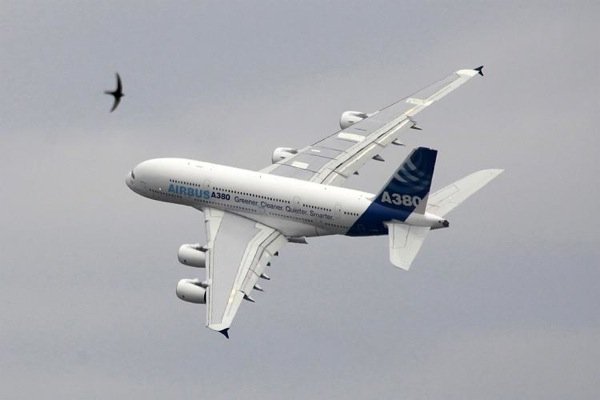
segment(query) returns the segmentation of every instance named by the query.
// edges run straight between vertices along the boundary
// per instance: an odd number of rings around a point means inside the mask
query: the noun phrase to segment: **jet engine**
[[[340,120],[340,125],[341,129],[345,129],[358,122],[370,116],[371,115],[358,111],[346,111],[341,114]]]
[[[272,158],[272,163],[274,164],[284,159],[292,156],[298,153],[298,150],[294,148],[284,147],[278,147],[273,151]]]
[[[206,268],[206,258],[205,249],[198,244],[184,244],[179,248],[178,253],[178,258],[179,262],[185,265],[198,268]]]
[[[205,282],[200,282],[199,279],[181,279],[178,283],[176,289],[176,293],[177,297],[184,301],[197,304],[206,304],[206,290],[207,286]]]

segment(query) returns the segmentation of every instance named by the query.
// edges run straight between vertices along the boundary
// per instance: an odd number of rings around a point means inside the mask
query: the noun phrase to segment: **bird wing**
[[[110,111],[111,112],[113,112],[118,106],[120,102],[121,98],[122,97],[114,96],[114,102],[112,107]]]
[[[117,87],[116,92],[122,95],[122,85],[120,77],[118,73],[116,73],[117,83]]]

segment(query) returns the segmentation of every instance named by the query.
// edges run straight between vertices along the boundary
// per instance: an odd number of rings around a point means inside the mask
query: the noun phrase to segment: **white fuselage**
[[[305,237],[338,234],[346,234],[370,205],[375,195],[365,192],[310,182],[253,171],[186,159],[164,158],[145,161],[136,166],[126,178],[127,185],[138,194],[156,200],[190,206],[200,210],[209,207],[240,215],[268,226],[279,231],[287,237]]]

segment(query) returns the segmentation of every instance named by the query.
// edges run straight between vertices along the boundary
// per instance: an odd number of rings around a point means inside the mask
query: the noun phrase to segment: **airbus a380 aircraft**
[[[341,187],[345,181],[370,159],[382,160],[377,152],[391,143],[398,144],[399,137],[410,128],[417,129],[413,116],[482,72],[480,68],[460,70],[408,97],[372,114],[352,111],[344,112],[339,120],[342,130],[302,149],[277,148],[273,153],[271,165],[259,171],[252,171],[187,159],[167,158],[148,160],[137,165],[127,176],[126,183],[134,192],[151,199],[190,206],[204,212],[207,244],[188,244],[180,246],[178,260],[185,265],[207,269],[206,279],[181,279],[177,285],[176,294],[181,300],[207,305],[207,327],[228,336],[228,330],[243,299],[253,301],[250,295],[253,290],[263,291],[256,281],[269,278],[263,273],[270,260],[286,242],[305,242],[306,237],[340,234],[354,236],[388,235],[390,259],[395,266],[408,270],[429,231],[450,226],[446,214],[501,173],[498,169],[483,170],[472,174],[432,194],[430,190],[437,151],[421,147],[414,149],[377,195]]]

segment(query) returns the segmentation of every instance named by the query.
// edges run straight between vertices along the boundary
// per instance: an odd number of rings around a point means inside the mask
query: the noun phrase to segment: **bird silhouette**
[[[117,88],[113,91],[106,91],[103,93],[114,96],[114,102],[110,112],[112,112],[116,109],[119,104],[121,99],[124,95],[122,89],[122,85],[120,77],[118,73],[116,73],[117,84]]]

